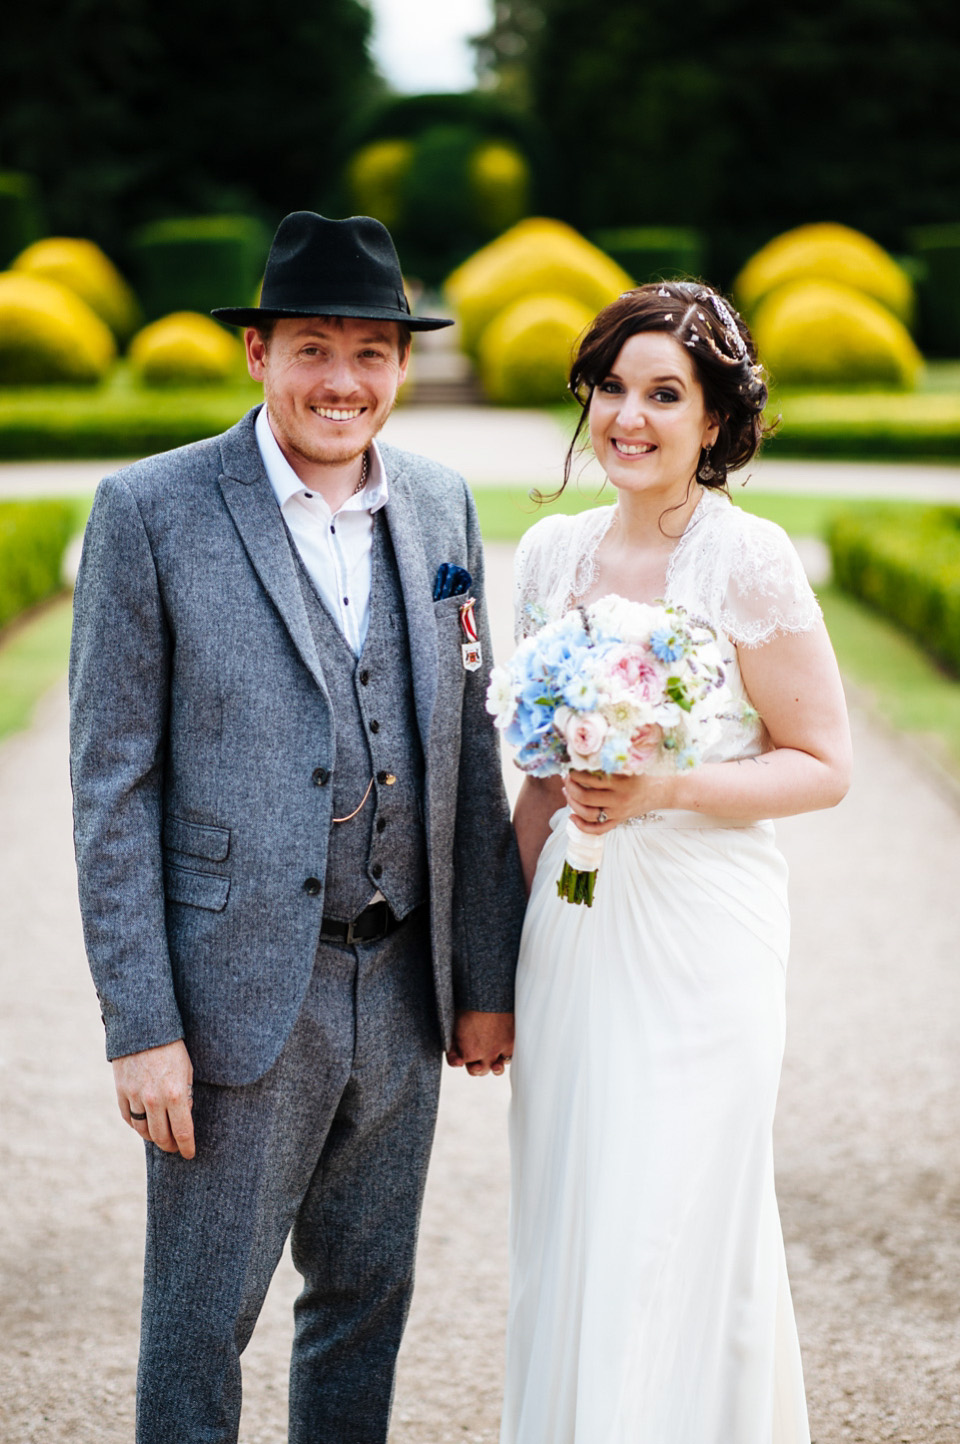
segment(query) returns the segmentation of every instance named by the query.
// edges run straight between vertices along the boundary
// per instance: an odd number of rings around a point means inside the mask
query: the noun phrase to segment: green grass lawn
[[[820,590],[820,598],[843,672],[888,724],[911,735],[960,779],[960,680],[948,675],[888,622],[831,586]],[[0,738],[28,725],[38,698],[65,672],[69,644],[70,600],[60,597],[0,637]],[[481,488],[475,494],[486,540],[513,542],[546,510],[576,511],[597,504],[596,492],[579,493],[574,487],[549,508],[536,508],[523,488]],[[752,491],[737,494],[736,502],[783,525],[793,536],[823,535],[831,513],[852,503],[837,497],[772,494]],[[74,498],[78,528],[82,527],[91,498]],[[911,509],[915,503],[886,502],[893,513]]]

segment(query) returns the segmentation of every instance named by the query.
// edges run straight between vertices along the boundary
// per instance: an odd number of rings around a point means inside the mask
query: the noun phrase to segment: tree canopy
[[[362,0],[324,0],[324,5],[275,11],[251,0],[166,0],[32,0],[9,9],[0,50],[0,168],[28,172],[38,180],[49,230],[95,238],[115,253],[135,224],[166,216],[239,210],[256,212],[271,222],[288,210],[315,207],[341,167],[343,134],[351,117],[382,88],[367,52],[372,16]]]
[[[580,0],[496,0],[494,26],[477,44],[481,67],[548,119],[565,177],[553,196],[553,211],[585,231],[616,225],[693,224],[709,232],[721,280],[760,242],[799,222],[822,219],[843,221],[898,249],[908,225],[959,218],[960,203],[960,110],[954,101],[960,62],[960,34],[951,0],[785,0],[776,6],[753,0],[687,0],[680,10],[643,0],[585,10]]]

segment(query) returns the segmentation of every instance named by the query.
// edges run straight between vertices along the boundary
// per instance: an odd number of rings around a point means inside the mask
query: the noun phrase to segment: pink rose
[[[592,712],[579,714],[571,712],[563,721],[561,728],[572,761],[576,760],[582,762],[593,757],[601,748],[607,732],[607,723],[601,713]]]
[[[623,686],[636,692],[645,700],[650,700],[660,691],[657,671],[650,663],[641,647],[624,647],[610,669],[610,677]]]
[[[642,771],[650,759],[655,753],[662,737],[662,730],[657,724],[651,724],[638,729],[631,738],[628,750],[628,770],[632,772]]]

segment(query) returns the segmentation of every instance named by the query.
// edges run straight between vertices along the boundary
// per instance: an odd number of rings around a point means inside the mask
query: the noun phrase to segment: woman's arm
[[[823,622],[808,632],[780,635],[760,647],[740,650],[739,663],[746,692],[764,721],[775,750],[754,758],[706,764],[689,772],[667,777],[597,777],[579,772],[567,778],[566,795],[584,832],[602,832],[631,816],[658,809],[683,809],[746,822],[835,806],[850,787],[851,747],[844,695],[837,665]],[[601,808],[610,821],[598,825],[595,818]]]
[[[549,833],[549,821],[556,810],[564,806],[563,785],[561,777],[539,778],[526,776],[523,782],[514,812],[514,823],[526,887],[529,895],[538,859]]]

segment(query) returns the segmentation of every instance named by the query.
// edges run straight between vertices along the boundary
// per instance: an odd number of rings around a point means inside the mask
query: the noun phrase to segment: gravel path
[[[783,822],[778,831],[791,865],[796,934],[790,973],[789,1039],[777,1129],[779,1191],[806,1368],[815,1444],[960,1444],[960,1164],[956,1142],[960,973],[957,944],[960,814],[897,743],[858,716],[856,785],[838,811]],[[0,747],[0,1179],[0,1440],[7,1444],[131,1444],[143,1218],[141,1149],[116,1115],[97,1008],[83,957],[71,853],[63,689],[43,703],[33,729]],[[496,1437],[505,1301],[507,1083],[447,1073],[422,1232],[417,1293],[401,1359],[391,1444],[492,1444]],[[245,1361],[244,1444],[282,1444],[294,1272],[285,1258]],[[508,552],[491,547],[491,596],[507,597]],[[498,647],[508,648],[505,616],[499,614]]]

